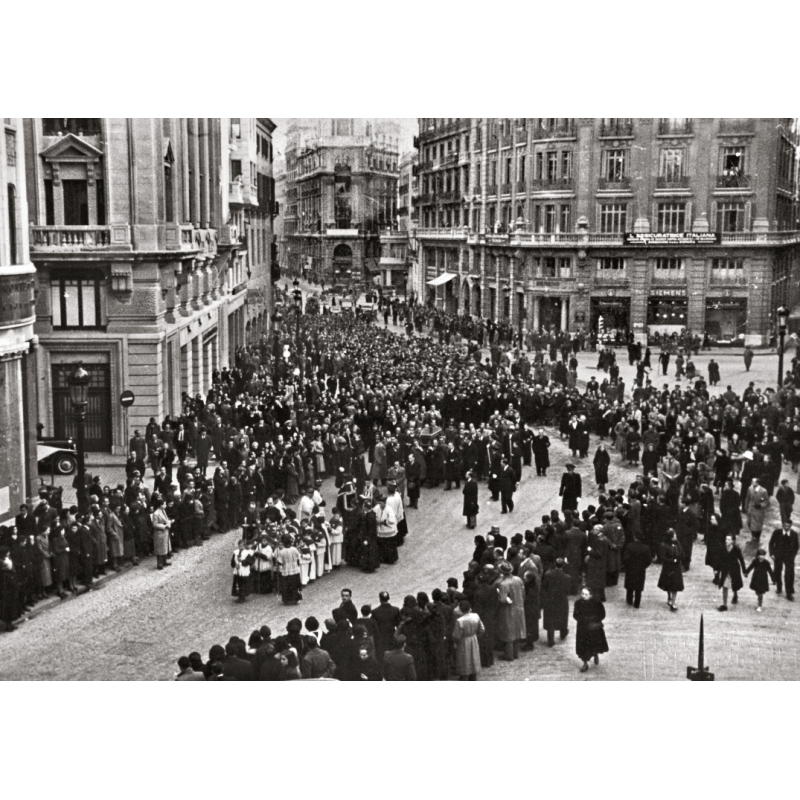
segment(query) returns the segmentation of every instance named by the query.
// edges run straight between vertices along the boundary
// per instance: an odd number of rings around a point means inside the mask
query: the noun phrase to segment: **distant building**
[[[25,120],[25,151],[32,260],[37,268],[36,332],[40,339],[38,416],[46,435],[65,436],[73,433],[66,374],[79,359],[91,375],[86,431],[87,449],[125,454],[129,436],[151,418],[181,414],[183,397],[208,391],[214,371],[233,364],[237,348],[267,328],[271,296],[269,261],[273,191],[271,173],[273,124],[269,120],[217,118],[107,118],[77,119],[38,118]],[[126,416],[117,399],[128,388],[137,396]]]
[[[519,329],[616,329],[639,338],[688,330],[722,339],[763,345],[769,338],[778,305],[800,306],[797,217],[796,132],[792,119],[752,118],[421,118],[419,140],[420,182],[418,243],[427,286],[427,301],[452,311],[507,321]]]
[[[0,524],[11,520],[19,511],[19,505],[35,494],[38,483],[36,431],[36,375],[37,341],[34,333],[35,311],[34,306],[35,270],[29,256],[26,188],[25,149],[22,118],[2,118],[3,134],[0,140],[0,275]]]
[[[372,284],[375,278],[380,279],[380,232],[393,227],[396,216],[399,134],[399,125],[393,120],[325,118],[321,119],[293,119],[288,123],[286,150],[286,213],[284,224],[287,246],[287,264],[291,274],[303,274],[316,280],[324,279],[327,284]]]

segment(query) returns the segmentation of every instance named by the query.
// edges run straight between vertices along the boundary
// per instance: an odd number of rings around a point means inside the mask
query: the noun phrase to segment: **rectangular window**
[[[7,190],[8,220],[9,265],[16,265],[18,262],[17,231],[17,200],[16,187],[11,183],[7,183]]]
[[[557,213],[556,206],[548,204],[549,205],[544,206],[544,231],[547,233],[556,233],[556,215]]]
[[[97,222],[98,225],[106,225],[106,206],[105,197],[104,180],[96,180],[96,200]]]
[[[535,180],[542,180],[544,177],[544,153],[540,151],[536,153],[535,170]]]
[[[561,156],[561,176],[562,180],[567,181],[571,180],[572,176],[572,151],[562,151]]]
[[[242,175],[242,161],[237,159],[235,160],[232,159],[230,163],[231,165],[231,180],[234,181]]]
[[[96,278],[57,278],[51,282],[51,303],[54,328],[96,328],[101,325],[100,302],[100,280]]]
[[[660,203],[658,206],[658,233],[675,233],[684,232],[685,228],[685,203]]]
[[[518,163],[518,175],[517,180],[521,182],[525,182],[525,172],[526,158],[524,155],[520,155]]]
[[[683,270],[683,259],[678,257],[662,257],[656,259],[655,268],[657,271],[672,274]]]
[[[600,229],[602,233],[624,233],[627,229],[627,204],[621,203],[605,204],[600,206]]]
[[[550,183],[555,183],[558,178],[558,151],[548,151],[547,156],[547,181]]]
[[[571,259],[568,257],[563,257],[559,259],[560,278],[571,278]]]
[[[722,232],[740,232],[745,230],[745,204],[736,202],[727,202],[718,204],[717,213],[717,231]]]
[[[663,148],[660,152],[659,176],[667,183],[680,183],[682,178],[686,175],[686,148]]]
[[[618,257],[607,257],[599,259],[598,264],[598,271],[605,272],[619,273],[625,270],[625,259]]]
[[[17,158],[16,145],[16,133],[12,130],[5,130],[5,136],[6,152],[7,166],[11,167],[15,167]]]
[[[570,232],[571,226],[571,206],[567,204],[562,204],[560,207],[560,232],[565,233]]]
[[[628,168],[630,151],[627,149],[611,149],[603,151],[603,170],[602,177],[609,182],[622,182],[628,178]]]
[[[554,257],[545,257],[542,261],[542,277],[557,277],[557,259]]]
[[[720,174],[726,176],[733,177],[737,177],[745,174],[745,148],[741,146],[730,147],[726,146],[721,148],[720,163]]]
[[[86,180],[62,180],[64,203],[64,224],[71,226],[85,226],[89,224],[88,203],[88,186]]]

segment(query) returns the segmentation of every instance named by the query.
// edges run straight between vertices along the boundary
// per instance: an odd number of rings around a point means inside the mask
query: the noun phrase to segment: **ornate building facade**
[[[768,340],[778,305],[799,305],[798,264],[796,130],[790,118],[604,118],[421,118],[419,139],[420,225],[417,234],[429,301],[453,311],[506,320],[520,329],[619,329],[639,337],[683,330],[707,331],[718,340],[762,344]]]
[[[22,118],[2,118],[3,129],[0,141],[0,524],[14,518],[20,504],[36,493],[38,485],[36,431],[36,372],[37,342],[34,330],[35,269],[29,258],[23,124]]]
[[[326,283],[357,284],[372,283],[374,277],[380,277],[380,234],[383,229],[390,228],[396,216],[399,142],[399,126],[392,120],[323,118],[290,120],[287,130],[286,157],[286,212],[284,227],[287,245],[287,262],[290,271],[324,279]]]
[[[25,120],[25,149],[32,260],[37,269],[36,332],[42,347],[38,363],[38,416],[46,435],[63,436],[73,433],[65,374],[80,359],[92,377],[86,431],[86,449],[124,454],[130,432],[168,413],[180,413],[183,395],[207,391],[213,371],[232,363],[236,349],[251,331],[266,329],[271,297],[269,274],[270,215],[271,125],[268,120],[237,120],[213,118],[119,118],[73,119],[38,118]],[[126,415],[117,399],[123,390],[132,390],[137,399]]]

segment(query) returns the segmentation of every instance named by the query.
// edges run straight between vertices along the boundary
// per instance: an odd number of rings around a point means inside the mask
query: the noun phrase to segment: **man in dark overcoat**
[[[466,475],[466,481],[462,491],[463,497],[463,503],[462,514],[467,518],[467,528],[472,529],[476,528],[477,515],[479,510],[478,495],[478,485],[474,478],[473,471],[468,471]]]
[[[562,498],[562,511],[577,511],[578,507],[578,503],[582,495],[582,490],[581,477],[575,471],[574,463],[566,463],[566,471],[562,476],[559,493]]]
[[[537,476],[546,476],[546,469],[550,466],[549,453],[550,442],[549,437],[545,434],[543,429],[540,428],[532,438],[532,450],[537,473]]]
[[[650,547],[642,542],[641,538],[637,537],[626,545],[622,555],[622,561],[625,567],[625,579],[624,584],[626,591],[626,603],[638,609],[640,605],[642,592],[645,584],[646,572],[652,561]]]
[[[547,633],[547,641],[549,648],[555,645],[555,630],[558,629],[562,640],[568,635],[570,577],[564,571],[564,560],[560,558],[555,561],[555,566],[543,575],[540,590],[540,602],[543,615],[543,626]]]

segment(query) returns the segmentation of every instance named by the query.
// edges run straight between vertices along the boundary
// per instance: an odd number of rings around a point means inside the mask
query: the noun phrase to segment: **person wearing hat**
[[[526,640],[526,629],[524,608],[525,592],[523,581],[517,576],[513,575],[513,566],[507,561],[502,561],[499,566],[499,570],[501,577],[496,587],[499,604],[497,635],[500,642],[504,645],[505,653],[503,660],[510,661],[517,659],[519,655],[520,642]]]
[[[758,477],[752,477],[750,486],[746,492],[745,510],[747,514],[747,524],[752,536],[752,540],[757,543],[760,539],[764,524],[767,509],[770,504],[769,492],[761,485]],[[745,486],[743,479],[742,485]]]
[[[467,521],[466,525],[468,529],[475,529],[477,522],[477,516],[480,509],[478,501],[478,485],[475,480],[473,470],[468,470],[465,476],[466,480],[462,491],[463,497],[462,515],[466,517]]]
[[[559,493],[562,498],[562,511],[568,510],[577,512],[582,493],[581,476],[576,473],[574,465],[569,461],[566,465],[566,471],[562,476]]]
[[[501,498],[501,514],[509,513],[513,512],[514,508],[513,494],[517,486],[517,482],[516,475],[507,458],[502,458],[500,472],[498,478],[498,487]]]

